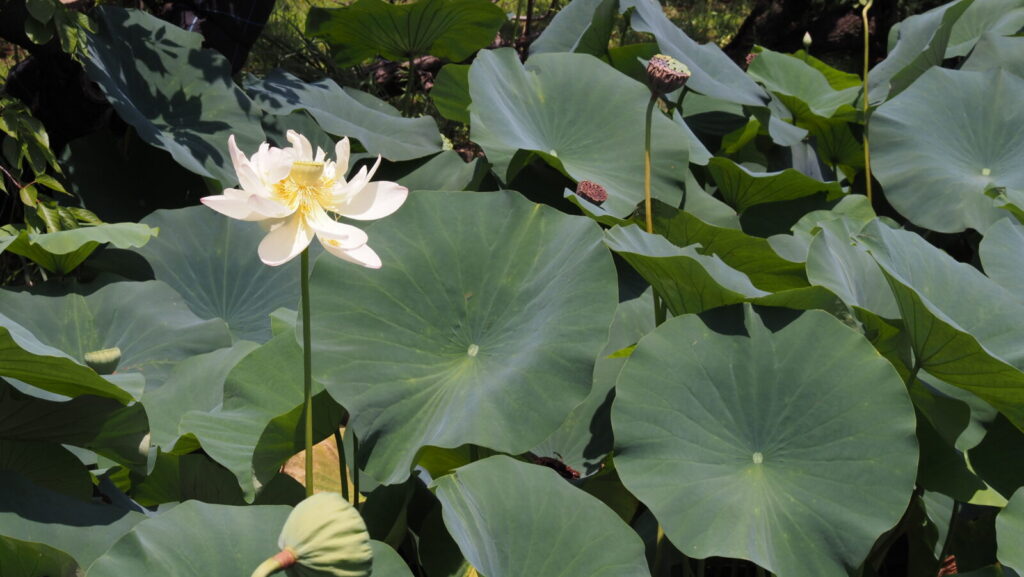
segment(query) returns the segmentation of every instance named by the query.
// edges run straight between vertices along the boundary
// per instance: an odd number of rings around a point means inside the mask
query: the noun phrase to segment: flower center
[[[297,161],[293,163],[290,171],[287,177],[274,185],[274,194],[276,198],[290,208],[304,214],[316,207],[324,208],[331,205],[331,182],[323,179],[324,163],[320,162]]]

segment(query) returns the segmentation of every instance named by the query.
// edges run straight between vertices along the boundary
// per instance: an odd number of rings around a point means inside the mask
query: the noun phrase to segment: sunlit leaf
[[[69,273],[80,264],[103,243],[118,248],[128,248],[144,246],[152,237],[157,236],[157,230],[140,223],[113,223],[40,234],[31,234],[24,230],[3,249],[26,257],[51,272],[63,275]],[[4,247],[4,239],[0,235],[0,247]]]
[[[544,206],[536,205],[511,192],[475,193],[418,192],[394,215],[369,226],[370,244],[385,263],[379,271],[358,268],[325,255],[317,261],[311,280],[314,377],[353,415],[350,424],[360,438],[360,464],[380,482],[391,484],[407,479],[418,450],[427,445],[450,448],[469,443],[515,453],[529,450],[559,427],[568,412],[588,396],[595,359],[605,343],[616,301],[615,272],[609,253],[601,244],[601,230],[587,218],[569,216]]]
[[[998,557],[1000,562],[1019,571],[1024,571],[1024,550],[1019,546],[1024,538],[1024,489],[1018,489],[1011,498],[1006,508],[996,518],[996,528],[998,543]]]
[[[1003,36],[1009,36],[1019,32],[1024,25],[1024,0],[976,0],[964,12],[952,27],[945,53],[945,58],[953,58],[967,55],[985,33]]]
[[[618,14],[618,0],[573,0],[559,11],[537,39],[529,44],[530,55],[548,52],[570,52],[590,54],[597,57],[602,57],[607,53],[610,36]]]
[[[729,205],[741,212],[752,206],[765,203],[786,201],[813,195],[823,191],[832,197],[838,197],[843,193],[839,182],[820,182],[793,169],[787,169],[777,172],[754,172],[724,157],[715,157],[708,163],[709,170],[713,176],[722,196]]]
[[[983,230],[1005,215],[984,192],[993,187],[1024,189],[1024,163],[1016,161],[1024,154],[1024,141],[1017,130],[1024,122],[1024,102],[1017,96],[1024,92],[1024,78],[997,70],[981,72],[932,68],[906,90],[877,109],[870,124],[870,139],[874,174],[882,185],[887,199],[900,213],[919,226],[942,232],[958,232],[968,228]]]
[[[748,308],[745,336],[714,333],[694,315],[672,318],[642,339],[619,375],[611,417],[616,434],[615,463],[625,486],[650,508],[675,546],[686,555],[699,558],[718,556],[748,559],[779,575],[814,574],[847,574],[861,564],[877,537],[901,519],[914,484],[917,456],[914,413],[901,378],[861,335],[823,311],[809,311],[775,334],[768,331]]]

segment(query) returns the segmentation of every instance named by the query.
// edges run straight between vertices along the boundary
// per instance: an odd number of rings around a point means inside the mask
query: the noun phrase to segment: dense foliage
[[[310,45],[324,55],[302,71],[333,70],[332,78],[309,80],[284,70],[233,76],[231,63],[195,34],[139,10],[103,4],[84,13],[53,0],[27,0],[26,34],[78,62],[112,108],[104,127],[53,148],[41,122],[15,97],[0,99],[0,176],[5,204],[0,257],[0,576],[248,576],[276,551],[286,518],[301,558],[290,575],[315,574],[301,563],[349,562],[352,572],[320,567],[321,575],[366,575],[369,552],[375,577],[842,575],[861,576],[1011,575],[1024,570],[1024,55],[1024,0],[956,0],[902,21],[866,77],[834,69],[805,50],[789,54],[756,47],[741,68],[713,44],[699,44],[671,21],[656,0],[572,0],[529,42],[495,42],[522,36],[520,21],[486,0],[358,1],[342,7],[312,7],[304,24]],[[384,267],[362,269],[319,249],[308,281],[311,322],[300,321],[300,262],[267,267],[256,254],[265,230],[197,205],[200,198],[250,186],[229,153],[228,137],[250,156],[266,141],[282,148],[291,129],[331,154],[344,135],[352,139],[352,175],[384,156],[376,179],[396,181],[412,191],[395,215],[361,225]],[[307,483],[353,501],[337,534],[360,544],[356,559],[318,530],[328,519],[289,519]],[[682,61],[690,75],[684,89],[651,95],[644,66],[658,52]],[[304,471],[303,359],[312,361],[313,478]],[[344,84],[374,67],[399,77],[398,89],[369,93]]]

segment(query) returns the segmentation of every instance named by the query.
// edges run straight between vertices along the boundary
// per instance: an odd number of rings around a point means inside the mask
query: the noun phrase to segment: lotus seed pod
[[[283,552],[290,553],[294,556],[295,564],[285,568],[287,575],[295,577],[368,577],[372,569],[372,551],[366,526],[359,512],[337,492],[323,492],[312,496],[299,503],[288,517],[281,531],[278,543]]]
[[[104,375],[112,374],[116,369],[121,358],[121,350],[117,347],[88,352],[83,355],[83,359],[86,365],[91,368],[99,374]]]
[[[675,58],[662,54],[657,54],[648,61],[647,72],[650,88],[655,94],[662,95],[667,94],[684,87],[691,74],[687,66]]]
[[[591,181],[585,180],[579,182],[577,188],[577,194],[582,197],[595,204],[600,205],[609,198],[606,190],[603,186]]]

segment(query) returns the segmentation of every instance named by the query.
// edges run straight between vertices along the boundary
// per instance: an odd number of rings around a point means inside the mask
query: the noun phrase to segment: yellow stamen
[[[293,163],[288,176],[283,180],[274,185],[274,194],[277,199],[290,208],[298,211],[305,215],[311,210],[316,207],[326,208],[331,205],[331,194],[333,181],[323,179],[324,163],[318,162],[299,161]]]

